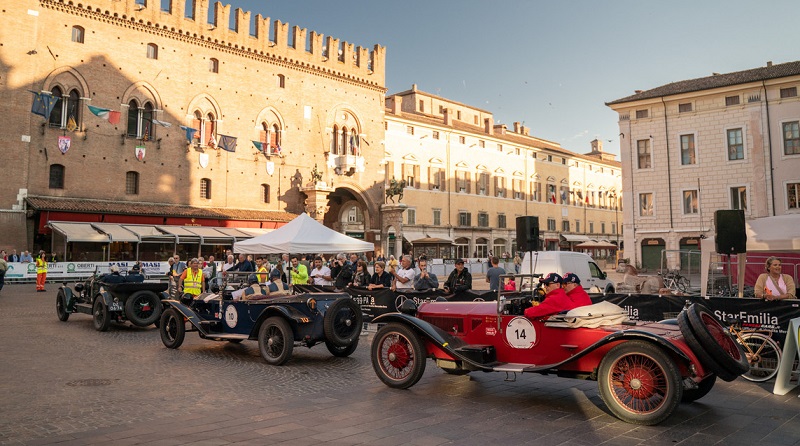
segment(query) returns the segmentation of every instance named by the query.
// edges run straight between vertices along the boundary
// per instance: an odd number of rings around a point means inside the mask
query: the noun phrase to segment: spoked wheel
[[[328,308],[324,316],[323,323],[323,329],[326,340],[339,347],[346,347],[358,339],[363,326],[363,317],[360,306],[354,302],[351,298],[340,298],[333,302]]]
[[[680,277],[676,282],[676,287],[678,291],[685,293],[689,291],[690,287],[690,283],[688,278],[684,277]]]
[[[185,336],[185,323],[183,315],[173,308],[169,308],[162,313],[159,328],[162,343],[168,348],[175,349],[179,348],[184,340]]]
[[[111,320],[110,315],[108,309],[103,300],[102,296],[96,296],[93,306],[93,322],[94,326],[97,331],[104,332],[108,330]]]
[[[260,353],[267,362],[272,365],[281,365],[287,362],[290,358],[293,350],[294,342],[294,336],[291,328],[288,322],[284,319],[280,317],[270,317],[261,324],[258,337]]]
[[[634,424],[653,425],[661,422],[671,415],[681,400],[683,392],[680,373],[671,358],[655,345],[642,341],[629,341],[618,345],[610,350],[601,362],[598,374],[599,393],[611,412],[621,420]]]
[[[371,347],[372,365],[378,377],[389,387],[404,389],[413,386],[423,375],[425,368],[426,352],[421,341],[414,331],[405,325],[391,322],[379,330],[376,334]]]
[[[155,323],[161,316],[161,304],[160,300],[156,294],[150,291],[143,290],[135,293],[128,298],[125,303],[125,309],[126,317],[136,326],[144,327]]]
[[[742,333],[741,340],[745,345],[745,356],[749,364],[749,370],[742,375],[745,379],[755,382],[764,382],[774,378],[777,374],[781,359],[782,353],[776,342],[766,335],[759,333]]]
[[[66,297],[63,291],[59,290],[56,301],[56,310],[59,321],[67,321],[70,315],[67,311],[67,306]]]
[[[357,348],[358,344],[358,339],[357,339],[349,345],[344,347],[340,347],[335,345],[326,339],[325,344],[327,348],[331,354],[337,357],[347,357],[351,355]]]

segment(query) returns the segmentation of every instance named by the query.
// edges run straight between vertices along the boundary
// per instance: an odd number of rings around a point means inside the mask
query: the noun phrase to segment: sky
[[[797,0],[716,0],[712,1],[584,0],[403,0],[397,1],[375,0],[230,0],[225,3],[285,22],[371,49],[376,43],[386,47],[386,85],[389,94],[409,90],[414,83],[420,90],[492,112],[496,123],[524,122],[534,136],[559,143],[566,149],[580,153],[590,152],[590,140],[602,139],[605,151],[619,155],[617,114],[604,103],[667,83],[765,66],[767,61],[778,63],[800,60],[800,35],[797,31]]]

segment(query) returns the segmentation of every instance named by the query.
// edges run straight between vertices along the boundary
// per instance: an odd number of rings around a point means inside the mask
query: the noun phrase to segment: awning
[[[219,231],[215,227],[193,226],[184,229],[199,236],[201,244],[226,244],[233,245],[234,237]]]
[[[108,235],[102,233],[92,227],[90,223],[49,222],[48,226],[54,230],[62,234],[65,238],[67,242],[93,242],[108,243],[110,240]]]
[[[128,242],[137,243],[140,241],[137,235],[118,224],[104,223],[92,223],[91,226],[108,235],[111,242]]]
[[[452,240],[440,238],[433,237],[430,237],[426,238],[415,240],[412,243],[416,245],[421,244],[452,244]]]
[[[419,231],[405,230],[403,232],[403,238],[407,241],[412,243],[418,240],[428,238],[428,236],[422,232]]]
[[[237,231],[244,234],[244,238],[245,237],[253,238],[270,232],[276,229],[260,228],[236,228],[234,229]],[[220,229],[226,229],[230,230],[234,228],[219,228]]]
[[[614,249],[618,247],[610,242],[596,241],[589,241],[585,242],[575,245],[575,248],[582,249]]]
[[[586,235],[566,234],[561,234],[561,236],[565,241],[570,242],[587,242],[592,241]]]
[[[181,244],[186,243],[200,243],[201,237],[184,227],[180,226],[160,226],[156,226],[157,229],[171,235],[177,237],[177,243]]]
[[[163,232],[157,229],[157,227],[153,225],[122,225],[122,227],[136,234],[142,242],[175,242],[175,236]]]

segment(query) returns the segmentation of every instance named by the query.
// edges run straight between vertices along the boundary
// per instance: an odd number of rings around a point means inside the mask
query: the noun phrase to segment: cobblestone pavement
[[[504,382],[505,375],[476,373],[460,377],[445,374],[430,362],[421,382],[404,392],[385,387],[374,374],[369,358],[370,335],[361,337],[361,345],[351,358],[334,358],[323,346],[296,349],[292,360],[283,367],[269,366],[260,358],[256,342],[233,344],[205,341],[189,332],[182,348],[172,351],[162,346],[157,329],[113,325],[106,334],[94,331],[89,315],[72,315],[67,323],[58,321],[55,314],[56,285],[48,284],[48,293],[35,293],[33,285],[7,285],[0,294],[0,444],[137,444],[160,445],[193,444],[355,444],[461,444],[694,445],[800,445],[800,402],[795,391],[784,397],[771,394],[772,383],[760,385],[740,379],[732,383],[719,382],[709,395],[695,403],[682,405],[672,417],[658,426],[644,427],[627,424],[610,415],[598,395],[596,383],[537,375],[518,376],[516,382]]]

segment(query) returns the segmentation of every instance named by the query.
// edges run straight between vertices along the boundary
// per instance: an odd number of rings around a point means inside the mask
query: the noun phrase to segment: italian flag
[[[87,105],[91,113],[101,118],[106,120],[112,124],[119,124],[120,120],[121,113],[117,111],[112,111],[108,109]]]

